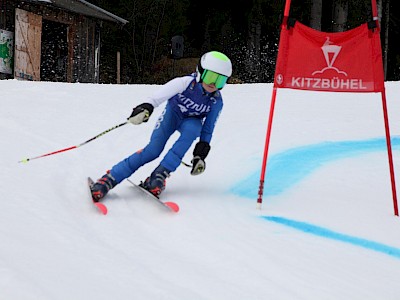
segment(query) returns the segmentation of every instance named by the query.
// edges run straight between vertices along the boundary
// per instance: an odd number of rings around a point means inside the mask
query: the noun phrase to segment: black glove
[[[205,160],[211,148],[209,144],[206,142],[201,141],[197,143],[193,152],[194,157],[191,162],[192,166],[191,175],[198,175],[204,172],[206,167]]]
[[[148,103],[143,103],[134,108],[132,114],[128,118],[128,122],[129,122],[136,125],[140,124],[143,122],[147,122],[152,113],[154,109],[153,105],[152,105]]]

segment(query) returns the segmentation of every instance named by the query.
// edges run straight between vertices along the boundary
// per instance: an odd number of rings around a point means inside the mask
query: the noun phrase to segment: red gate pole
[[[377,7],[376,0],[371,0],[372,12],[373,16],[373,20],[377,22],[378,27],[379,29],[379,20],[378,16]]]
[[[384,116],[385,128],[386,139],[388,156],[390,173],[392,192],[393,197],[394,215],[399,216],[398,210],[397,197],[396,186],[395,181],[395,177],[393,163],[392,151],[390,134],[388,116],[387,109],[386,96],[385,89],[381,92],[382,98],[382,103]]]
[[[391,143],[391,139],[389,125],[387,107],[386,95],[385,90],[385,86],[381,92],[382,102],[384,117],[385,129],[387,148],[389,165],[391,182],[392,193],[394,210],[394,215],[399,216],[398,208],[397,195],[395,180],[395,176],[393,164],[392,150]],[[380,28],[379,19],[377,8],[376,0],[371,0],[373,19],[376,23],[378,29]]]
[[[291,1],[292,0],[286,0],[284,12],[284,16],[288,17],[290,9]]]
[[[287,24],[287,21],[289,14],[291,2],[291,0],[286,0],[284,12],[284,18],[282,23],[282,27],[283,26]]]
[[[274,82],[274,85],[271,100],[269,116],[266,138],[264,149],[264,153],[260,177],[259,188],[257,202],[257,208],[261,210],[264,186],[265,176],[268,156],[269,146],[272,127],[272,124],[275,106],[276,99],[277,89]],[[287,22],[290,10],[291,0],[286,0],[285,5],[284,12],[284,16],[282,24],[282,27],[287,25]]]
[[[277,89],[275,86],[273,89],[269,115],[268,125],[265,144],[264,151],[262,166],[262,170],[261,170],[259,187],[257,203],[257,208],[261,210],[264,185],[266,169],[267,161],[269,146],[273,117],[276,99]]]

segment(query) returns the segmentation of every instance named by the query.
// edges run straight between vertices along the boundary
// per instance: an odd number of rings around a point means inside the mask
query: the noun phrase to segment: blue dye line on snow
[[[323,142],[323,143],[290,149],[285,151],[268,157],[264,191],[265,196],[277,195],[280,194],[320,167],[332,161],[364,154],[377,151],[386,151],[386,138],[378,138],[362,141]],[[232,194],[247,198],[255,199],[257,197],[261,168],[249,176],[235,185],[231,190]],[[400,138],[391,138],[392,151],[400,149]]]
[[[282,217],[272,216],[263,216],[263,218],[269,221],[277,223],[314,235],[343,242],[371,250],[389,255],[398,259],[400,259],[400,249],[365,239],[359,238],[333,231],[328,229],[303,222],[287,219]]]

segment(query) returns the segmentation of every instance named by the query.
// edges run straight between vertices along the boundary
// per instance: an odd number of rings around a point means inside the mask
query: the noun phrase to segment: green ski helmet
[[[220,52],[214,51],[206,53],[201,57],[196,69],[197,73],[197,82],[203,82],[209,84],[214,83],[218,89],[222,89],[231,75],[232,73],[232,65],[230,59],[224,54]]]

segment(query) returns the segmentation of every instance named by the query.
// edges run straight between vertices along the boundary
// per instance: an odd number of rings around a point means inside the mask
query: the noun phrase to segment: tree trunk
[[[389,46],[388,48],[389,42],[389,30],[390,10],[390,0],[386,0],[385,13],[385,33],[383,54],[384,70],[384,78],[386,81],[387,73],[387,66],[388,56]],[[381,1],[382,0],[378,1],[381,2]]]
[[[332,31],[335,32],[342,32],[346,30],[346,26],[348,14],[348,0],[335,0],[334,2],[333,15],[333,24]]]
[[[162,25],[163,20],[164,20],[166,5],[169,0],[165,0],[162,6],[161,13],[160,11],[161,16],[160,16],[157,28],[156,36],[155,37],[153,54],[151,60],[151,64],[153,65],[155,61],[157,48],[158,46],[160,32]]]
[[[261,25],[259,22],[255,22],[250,25],[250,29],[248,43],[248,53],[246,61],[246,66],[247,72],[251,75],[253,82],[261,82],[262,75],[261,70]]]
[[[310,27],[317,30],[321,31],[322,25],[321,26],[322,20],[322,0],[314,0],[312,1],[311,10]]]

